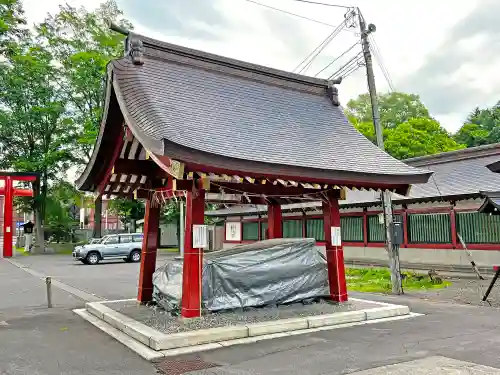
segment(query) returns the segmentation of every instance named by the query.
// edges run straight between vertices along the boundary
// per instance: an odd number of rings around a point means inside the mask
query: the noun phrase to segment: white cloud
[[[474,106],[489,106],[500,99],[500,77],[494,69],[499,64],[500,48],[500,22],[493,22],[500,12],[497,0],[473,0],[466,2],[451,0],[422,0],[418,2],[391,0],[360,0],[355,4],[345,0],[335,0],[335,4],[359,6],[367,21],[377,25],[376,39],[396,89],[419,94],[434,116],[450,131],[456,130]],[[117,0],[119,7],[123,9],[126,17],[135,25],[136,31],[156,38],[236,58],[287,70],[291,70],[326,37],[331,28],[261,7],[244,0]],[[255,0],[266,4],[331,24],[339,24],[343,19],[344,9],[305,4],[289,0]],[[307,74],[314,74],[356,41],[359,36],[353,31],[343,31],[308,69]],[[339,86],[340,97],[344,103],[366,91],[364,69],[360,69]],[[30,21],[41,21],[46,13],[56,11],[59,0],[28,0],[23,3]],[[98,6],[99,0],[69,0],[70,5],[92,8]],[[376,78],[379,91],[388,91],[388,86],[380,69],[376,67]],[[325,72],[326,77],[334,71],[333,67]],[[333,66],[340,67],[341,60]],[[323,0],[332,4],[334,0]]]

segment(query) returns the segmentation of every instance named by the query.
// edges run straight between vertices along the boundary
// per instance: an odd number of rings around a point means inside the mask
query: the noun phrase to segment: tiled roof
[[[393,158],[372,144],[349,123],[340,107],[333,104],[328,92],[329,81],[302,76],[221,57],[157,41],[141,36],[134,36],[144,43],[143,65],[134,65],[129,57],[112,62],[114,89],[128,125],[134,128],[136,137],[154,152],[161,153],[171,157],[189,157],[193,163],[197,152],[249,163],[263,163],[276,166],[275,173],[282,166],[301,168],[303,174],[313,170],[336,177],[335,173],[347,172],[367,176],[364,180],[404,184],[427,181],[429,174]]]
[[[500,144],[494,144],[434,155],[404,160],[410,165],[429,170],[435,172],[426,184],[413,184],[408,197],[393,194],[393,200],[399,204],[417,200],[427,200],[433,198],[438,201],[442,197],[450,199],[454,196],[463,196],[476,194],[493,197],[497,200],[500,208],[500,196],[490,193],[500,191],[500,174],[492,172],[487,166],[500,160]],[[371,203],[375,205],[380,203],[377,192],[369,191],[348,191],[346,200],[340,202],[341,206]],[[267,209],[263,205],[264,211],[239,206],[217,211],[209,215],[234,215],[240,212],[244,214],[256,213],[258,211],[263,212]],[[307,207],[321,207],[319,202],[306,203]],[[284,205],[284,210],[292,205]]]
[[[462,158],[463,154],[455,154],[456,160],[447,160],[443,163],[440,158],[427,158],[424,165],[424,160],[418,160],[416,161],[411,159],[407,161],[410,165],[414,164],[434,172],[433,175],[426,184],[416,184],[412,186],[410,193],[410,197],[418,198],[425,197],[455,195],[474,193],[482,191],[495,191],[500,190],[500,174],[492,172],[486,166],[500,159],[500,149],[497,147],[492,149],[490,154],[479,154],[469,153],[467,158]],[[482,151],[478,147],[478,151]]]

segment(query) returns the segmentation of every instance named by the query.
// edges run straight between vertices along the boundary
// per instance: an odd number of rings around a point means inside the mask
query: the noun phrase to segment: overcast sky
[[[396,90],[419,94],[434,116],[450,131],[455,131],[475,106],[490,106],[500,100],[500,0],[494,0],[422,0],[413,2],[397,0],[319,0],[327,3],[359,6],[367,22],[377,24],[375,38]],[[241,0],[116,0],[126,16],[135,26],[136,31],[159,39],[227,56],[292,71],[334,28],[294,17]],[[334,25],[343,22],[345,9],[300,3],[292,0],[256,0],[256,1]],[[315,74],[359,39],[354,30],[341,32],[307,70],[307,74]],[[363,67],[347,78],[339,87],[339,95],[343,103],[366,91],[365,71]],[[61,0],[24,0],[25,9],[30,22],[40,22],[47,12],[55,12]],[[380,93],[390,88],[377,65],[375,70],[377,87]],[[326,78],[359,50],[353,49],[345,58],[338,61],[320,76]],[[99,0],[65,0],[72,5],[85,5],[88,9],[98,6]]]

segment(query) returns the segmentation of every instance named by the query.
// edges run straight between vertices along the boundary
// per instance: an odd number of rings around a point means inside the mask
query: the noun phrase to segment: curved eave
[[[119,107],[118,102],[112,84],[112,70],[108,67],[107,81],[106,85],[105,102],[102,118],[98,135],[90,159],[81,175],[75,182],[77,189],[84,191],[95,191],[96,187],[100,184],[105,177],[104,174],[113,157],[113,151],[117,146],[117,142],[120,142],[121,128],[123,121],[123,117]]]
[[[253,177],[290,179],[305,182],[317,182],[344,185],[353,185],[368,188],[389,188],[393,187],[399,190],[407,188],[410,184],[426,183],[429,179],[433,172],[427,170],[425,173],[397,175],[370,174],[337,170],[332,170],[309,168],[252,161],[226,157],[189,148],[164,140],[164,156],[183,162],[192,169],[196,169],[202,172],[216,172],[228,174],[247,174]]]

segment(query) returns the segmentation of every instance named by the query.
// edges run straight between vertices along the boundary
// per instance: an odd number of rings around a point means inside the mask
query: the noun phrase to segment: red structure
[[[345,188],[388,189],[406,194],[410,184],[427,181],[431,173],[410,167],[394,159],[377,148],[350,125],[340,107],[334,82],[290,73],[226,58],[158,41],[142,36],[129,34],[126,43],[127,57],[109,63],[104,115],[96,145],[91,159],[77,182],[79,189],[94,192],[99,196],[111,195],[146,199],[145,233],[142,254],[138,299],[142,303],[152,299],[152,274],[155,268],[159,212],[160,205],[173,198],[186,200],[186,223],[183,271],[182,316],[188,318],[201,316],[201,268],[204,250],[193,247],[193,225],[204,223],[205,202],[268,204],[270,212],[268,223],[269,237],[278,238],[283,235],[281,204],[314,200],[323,200],[331,298],[339,303],[347,300],[342,247],[337,231],[340,221],[338,201],[342,196]]]
[[[4,241],[3,246],[3,257],[13,257],[13,233],[15,229],[13,226],[13,200],[14,196],[32,196],[33,194],[32,190],[22,189],[16,189],[13,185],[14,181],[19,181],[32,182],[37,180],[38,174],[34,173],[12,172],[0,172],[0,180],[4,180],[4,187],[0,189],[0,195],[4,195],[4,220],[3,237]]]

